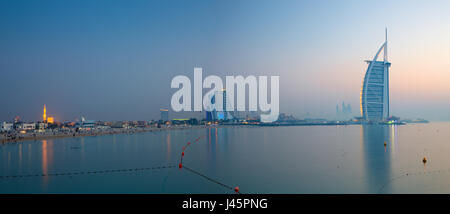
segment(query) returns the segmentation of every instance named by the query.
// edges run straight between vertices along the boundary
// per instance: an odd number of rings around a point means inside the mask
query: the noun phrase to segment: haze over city
[[[390,106],[392,115],[408,118],[423,118],[436,121],[450,119],[450,22],[450,3],[446,1],[376,1],[377,5],[383,5],[383,14],[379,13],[369,1],[282,1],[272,5],[267,1],[169,1],[34,1],[0,1],[0,74],[0,88],[2,92],[0,121],[10,120],[17,115],[28,122],[40,120],[43,105],[47,104],[47,110],[59,121],[72,120],[83,115],[94,120],[140,120],[159,119],[159,108],[170,108],[170,97],[175,90],[170,88],[171,79],[177,75],[193,76],[193,67],[203,67],[205,75],[217,75],[223,77],[227,75],[280,75],[280,111],[300,117],[311,117],[330,118],[334,116],[336,104],[350,103],[355,116],[359,115],[361,84],[367,65],[363,60],[370,60],[384,41],[384,29],[388,27],[390,72]]]

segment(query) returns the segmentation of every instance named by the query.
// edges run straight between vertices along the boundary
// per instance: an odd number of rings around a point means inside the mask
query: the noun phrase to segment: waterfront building
[[[111,126],[113,128],[124,128],[128,125],[124,122],[120,121],[116,121],[112,123]]]
[[[137,127],[147,127],[148,126],[148,122],[146,121],[138,121],[137,123]]]
[[[52,124],[55,122],[54,119],[54,117],[48,117],[47,119],[47,123]]]
[[[2,122],[0,125],[0,131],[3,132],[7,132],[12,130],[13,128],[13,123]]]
[[[339,120],[348,120],[352,118],[352,109],[350,104],[347,104],[346,106],[345,102],[342,102],[342,106],[340,110],[339,107],[339,105],[336,105],[336,119]]]
[[[32,130],[36,129],[36,124],[34,123],[17,123],[16,125],[16,129],[19,130]]]
[[[368,65],[363,81],[361,92],[360,101],[361,115],[365,121],[385,121],[389,116],[389,70],[390,64],[387,59],[387,29],[386,31],[385,42],[380,48],[372,60],[365,61],[369,64]],[[384,55],[383,60],[377,60],[382,50],[384,50]]]
[[[14,119],[14,124],[22,122],[21,121],[21,120],[20,116],[16,116]]]
[[[79,125],[80,128],[94,128],[95,126],[95,121],[93,120],[87,120],[83,117],[81,117],[81,118],[78,125]]]
[[[169,113],[168,109],[160,109],[161,119],[161,121],[169,121]]]
[[[211,111],[206,111],[205,120],[208,121],[212,121],[213,119],[213,112]]]
[[[214,92],[215,93],[208,98],[211,100],[211,105],[206,108],[206,119],[207,121],[216,120],[230,120],[234,118],[232,113],[233,112],[229,110],[232,109],[230,102],[228,102],[227,94],[225,89],[222,89],[222,90]],[[221,109],[223,109],[219,111],[216,109],[219,109],[220,102],[216,102],[217,100],[218,99],[222,99],[221,105],[222,103]]]
[[[47,123],[42,122],[38,122],[36,125],[36,129],[41,130],[47,129],[48,125]]]

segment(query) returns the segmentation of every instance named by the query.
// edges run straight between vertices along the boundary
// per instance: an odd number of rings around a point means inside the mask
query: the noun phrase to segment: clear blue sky
[[[364,60],[371,58],[383,43],[385,26],[389,28],[389,59],[391,63],[391,113],[403,117],[422,117],[433,120],[450,120],[450,13],[450,3],[446,1],[267,1],[256,0],[234,1],[169,0],[153,1],[116,1],[110,0],[82,1],[8,1],[0,0],[0,120],[10,120],[18,114],[26,121],[40,120],[43,104],[47,104],[48,114],[61,121],[72,120],[82,115],[94,120],[146,120],[159,118],[159,109],[169,107],[171,94],[170,81],[174,76],[182,74],[192,76],[194,66],[204,67],[204,75],[280,75],[280,111],[300,116],[333,117],[335,106],[343,101],[352,105],[355,115],[359,114],[359,98],[361,83],[366,67]]]

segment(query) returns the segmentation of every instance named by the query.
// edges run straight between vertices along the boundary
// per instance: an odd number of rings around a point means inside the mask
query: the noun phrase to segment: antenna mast
[[[384,54],[384,62],[387,62],[387,43],[388,45],[387,38],[387,28],[385,28],[385,39]]]

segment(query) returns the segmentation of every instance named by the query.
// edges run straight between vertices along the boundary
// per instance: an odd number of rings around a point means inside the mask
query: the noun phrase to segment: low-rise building
[[[87,120],[83,117],[81,117],[81,119],[78,124],[79,128],[94,128],[96,124],[97,123],[93,120]]]
[[[128,127],[128,123],[126,122],[118,121],[116,121],[112,123],[111,127],[114,128],[123,128]]]
[[[0,125],[0,132],[4,132],[11,131],[13,128],[13,123],[1,122]]]
[[[47,129],[48,125],[47,123],[42,122],[38,122],[36,125],[36,129],[42,130]]]
[[[34,123],[17,123],[16,125],[16,129],[19,130],[32,130],[36,129],[36,124]]]

